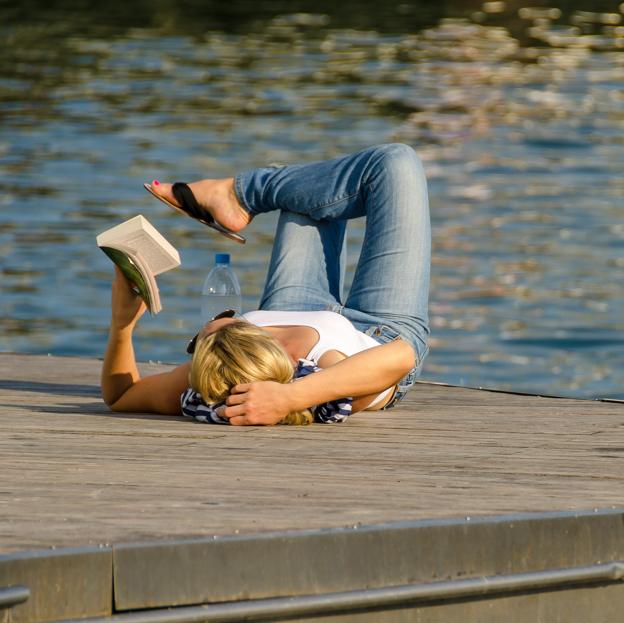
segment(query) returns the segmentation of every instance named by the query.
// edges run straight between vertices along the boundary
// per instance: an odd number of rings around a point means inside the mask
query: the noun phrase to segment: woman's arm
[[[307,408],[325,402],[348,396],[368,396],[378,393],[397,383],[414,365],[414,350],[406,341],[398,339],[389,343],[360,352],[320,371],[288,384],[261,382],[236,385],[226,401],[227,406],[224,412],[231,424],[275,424],[290,412]],[[360,405],[360,409],[371,401]]]
[[[112,288],[112,315],[108,342],[101,375],[101,386],[103,399],[113,411],[130,412],[146,412],[175,415],[179,415],[181,411],[179,400],[181,394],[188,385],[188,372],[189,364],[180,365],[170,372],[154,375],[141,379],[136,363],[132,340],[132,334],[137,322],[146,310],[145,303],[134,292],[120,270],[116,267],[116,275]]]

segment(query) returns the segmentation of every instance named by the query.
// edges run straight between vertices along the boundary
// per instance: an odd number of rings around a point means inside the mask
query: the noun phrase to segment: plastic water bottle
[[[202,290],[202,320],[207,323],[216,315],[227,309],[234,309],[239,315],[241,311],[241,293],[239,281],[230,265],[230,255],[226,253],[216,253],[215,258],[215,265],[208,274],[204,282]]]

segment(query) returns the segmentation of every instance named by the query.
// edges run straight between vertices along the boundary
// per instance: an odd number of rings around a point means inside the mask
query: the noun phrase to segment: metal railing
[[[28,588],[24,586],[18,585],[19,586],[5,587],[0,588],[0,609],[6,609],[27,601],[30,596],[30,592]]]
[[[277,618],[308,617],[361,611],[414,606],[420,603],[448,601],[531,591],[544,591],[596,584],[605,584],[624,580],[624,560],[588,566],[465,579],[441,582],[409,584],[400,586],[313,595],[275,598],[150,610],[123,613],[107,617],[80,619],[81,623],[196,623],[204,622],[223,623],[234,621],[269,621]]]

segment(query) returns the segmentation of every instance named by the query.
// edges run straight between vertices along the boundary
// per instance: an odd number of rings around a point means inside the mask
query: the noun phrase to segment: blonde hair
[[[275,381],[281,383],[288,383],[292,381],[294,371],[292,362],[280,344],[268,332],[246,321],[236,321],[225,325],[198,341],[193,356],[189,377],[191,388],[200,393],[205,403],[221,402],[228,396],[232,388],[238,384],[259,381]],[[298,425],[312,423],[313,417],[309,410],[291,412],[279,423]]]

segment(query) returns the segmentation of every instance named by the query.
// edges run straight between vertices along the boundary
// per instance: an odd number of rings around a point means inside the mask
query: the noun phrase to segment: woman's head
[[[231,388],[238,384],[260,381],[274,381],[287,384],[293,377],[293,366],[289,357],[277,340],[266,331],[246,321],[229,319],[223,319],[210,324],[217,323],[208,334],[200,335],[195,348],[190,371],[190,385],[195,391],[199,392],[206,403],[222,402],[229,395]],[[308,411],[289,414],[282,422],[290,424],[305,424],[312,422],[312,414]]]

